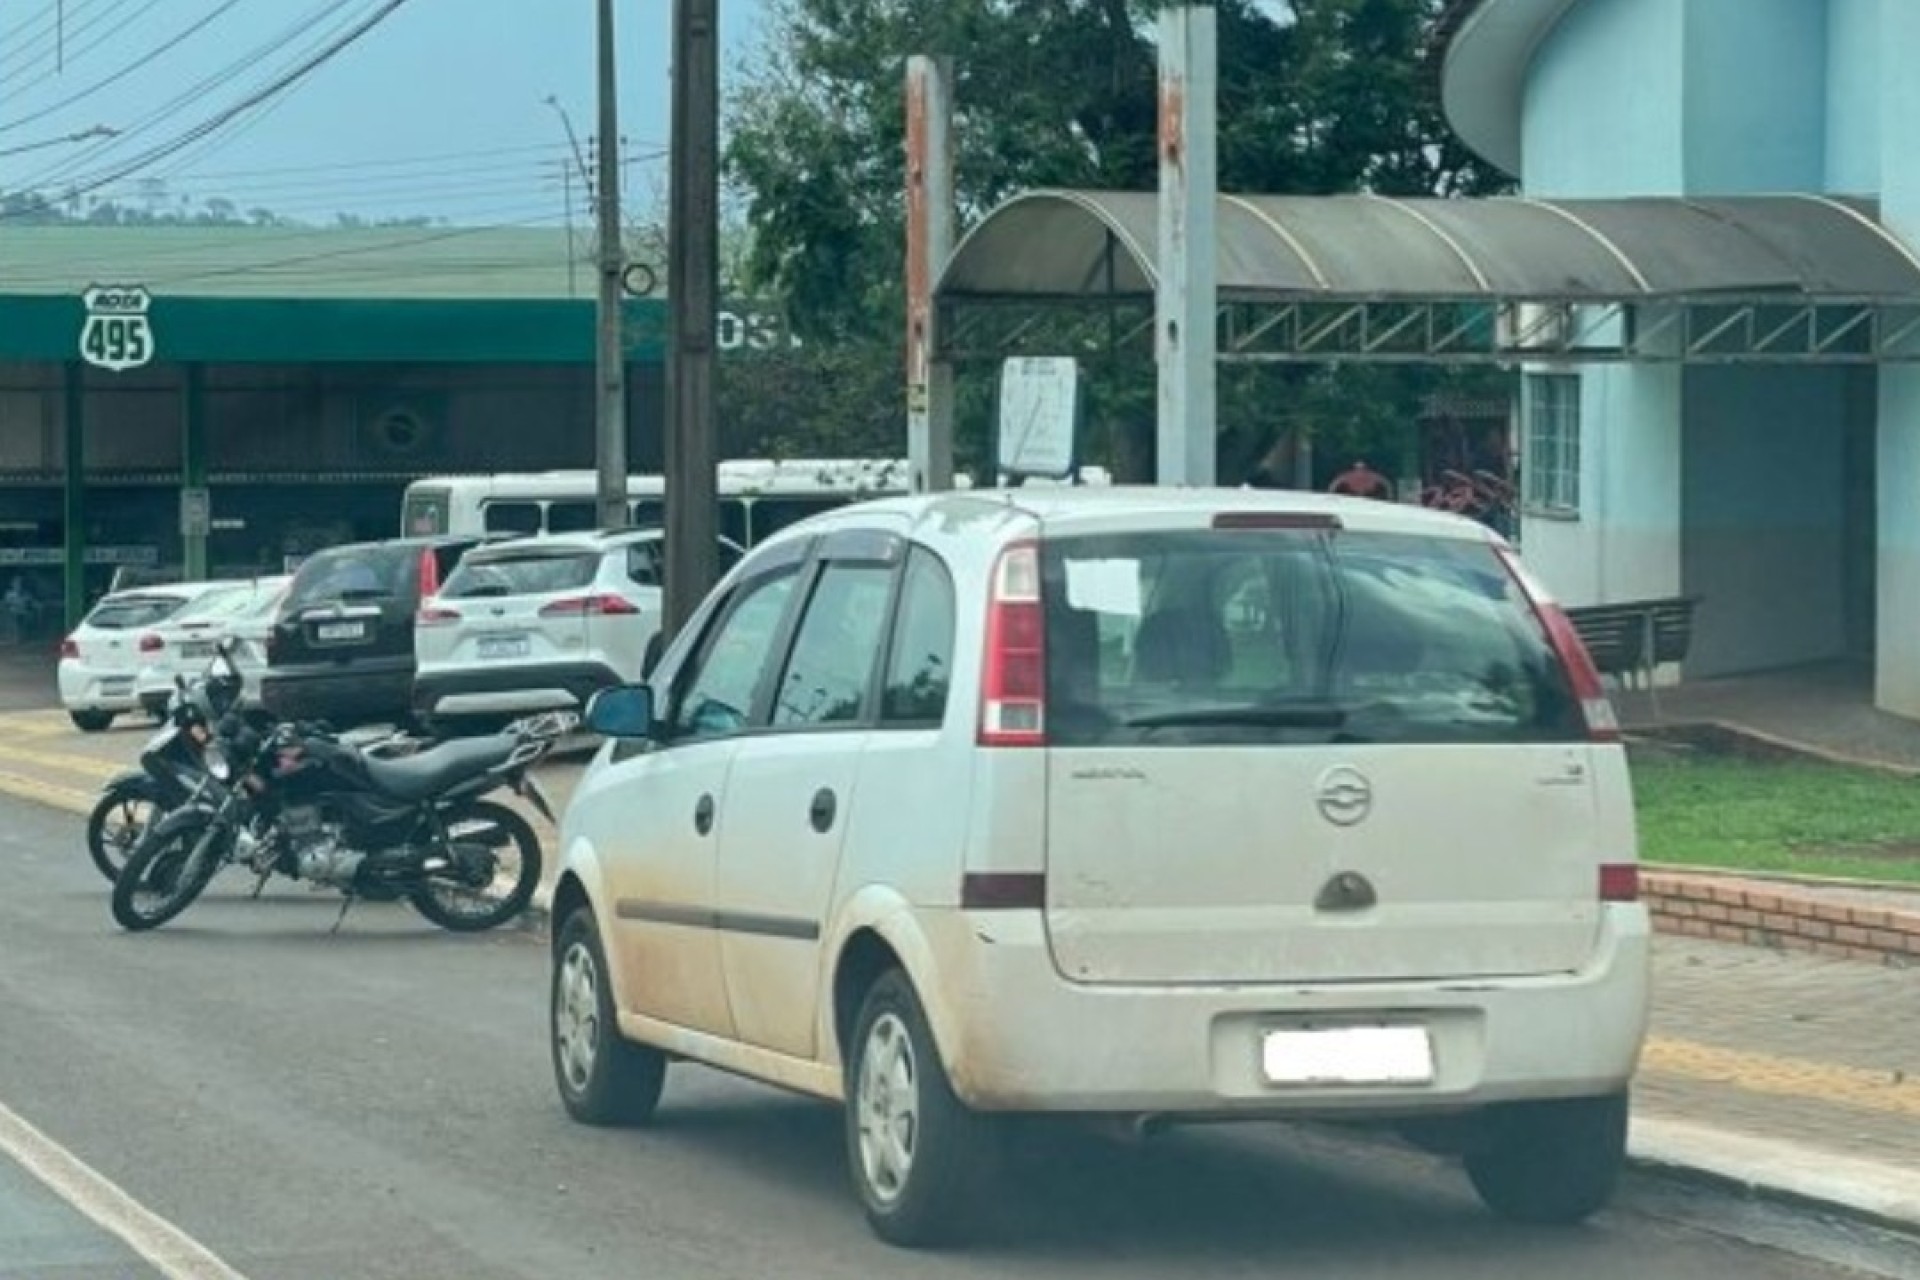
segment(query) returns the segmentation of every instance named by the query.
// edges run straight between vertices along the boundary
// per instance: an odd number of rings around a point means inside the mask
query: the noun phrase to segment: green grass
[[[1631,759],[1644,861],[1829,877],[1920,883],[1920,780],[1814,762],[1776,762],[1714,754],[1635,749]]]

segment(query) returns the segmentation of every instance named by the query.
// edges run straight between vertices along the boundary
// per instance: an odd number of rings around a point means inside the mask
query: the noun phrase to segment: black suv
[[[263,673],[261,699],[267,710],[283,719],[323,720],[340,727],[368,723],[406,724],[410,718],[416,663],[414,643],[415,616],[423,594],[432,594],[469,549],[485,540],[474,536],[400,539],[334,547],[316,553],[300,565],[277,612],[267,643],[267,670]]]

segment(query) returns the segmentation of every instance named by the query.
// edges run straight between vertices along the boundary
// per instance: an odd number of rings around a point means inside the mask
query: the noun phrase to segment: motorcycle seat
[[[431,747],[411,755],[394,758],[364,756],[366,776],[375,789],[393,799],[409,803],[423,801],[466,780],[481,775],[509,760],[519,742],[511,733],[478,738],[461,739]]]

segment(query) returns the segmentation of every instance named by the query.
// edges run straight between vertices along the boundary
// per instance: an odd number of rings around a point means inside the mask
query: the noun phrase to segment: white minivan
[[[598,1124],[650,1116],[669,1060],[692,1060],[845,1103],[852,1182],[877,1233],[901,1244],[958,1233],[989,1181],[1001,1116],[1047,1112],[1161,1121],[1290,1118],[1392,1122],[1421,1144],[1458,1153],[1485,1203],[1516,1220],[1573,1222],[1606,1202],[1624,1158],[1628,1096],[1649,1013],[1649,945],[1626,760],[1601,682],[1567,619],[1496,534],[1459,517],[1375,501],[1253,490],[1059,489],[931,495],[861,504],[796,525],[746,556],[669,646],[649,684],[600,693],[587,722],[608,737],[562,822],[563,866],[553,898],[552,1049],[560,1098],[576,1118]]]

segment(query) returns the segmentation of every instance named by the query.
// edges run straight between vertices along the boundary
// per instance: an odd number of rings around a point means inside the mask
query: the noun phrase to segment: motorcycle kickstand
[[[251,899],[257,900],[263,892],[265,885],[272,874],[272,869],[270,866],[267,870],[256,872],[256,882],[250,895]]]
[[[330,936],[337,935],[348,912],[357,900],[356,895],[347,892],[344,897],[342,907],[329,932]]]

